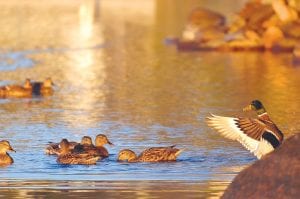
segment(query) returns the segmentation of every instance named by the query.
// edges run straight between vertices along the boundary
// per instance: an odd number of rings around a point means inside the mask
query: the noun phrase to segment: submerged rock
[[[299,198],[300,194],[300,147],[300,134],[297,134],[284,141],[278,149],[262,158],[263,159],[257,161],[252,165],[239,173],[227,189],[222,197],[223,199],[236,198],[273,198],[271,199],[280,198]]]

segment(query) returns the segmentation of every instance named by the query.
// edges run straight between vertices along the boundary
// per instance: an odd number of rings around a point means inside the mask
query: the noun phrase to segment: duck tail
[[[185,149],[180,149],[175,153],[175,157],[179,156]]]

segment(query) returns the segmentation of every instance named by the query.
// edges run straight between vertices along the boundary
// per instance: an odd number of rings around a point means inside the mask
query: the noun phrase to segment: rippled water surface
[[[188,2],[185,8],[181,3],[169,5],[167,1],[128,1],[111,0],[95,1],[52,1],[45,4],[33,0],[20,3],[20,1],[0,2],[0,71],[1,85],[12,83],[21,83],[27,78],[42,80],[50,76],[56,84],[54,96],[29,99],[0,99],[1,122],[0,127],[0,138],[9,140],[17,152],[11,154],[15,161],[13,165],[0,169],[0,197],[24,198],[37,196],[92,197],[162,198],[186,197],[190,198],[213,197],[219,196],[237,172],[257,160],[238,144],[222,138],[206,126],[205,117],[212,113],[228,116],[245,116],[241,109],[253,99],[262,99],[272,118],[287,136],[295,134],[300,127],[298,118],[300,110],[300,68],[291,65],[291,55],[248,52],[233,53],[203,52],[179,52],[172,46],[166,46],[163,41],[167,35],[179,35],[188,9],[194,5]],[[44,155],[44,148],[48,141],[58,141],[62,138],[79,141],[82,136],[87,135],[94,137],[100,133],[105,133],[115,145],[106,147],[112,155],[94,166],[61,166],[56,163],[56,157]],[[137,152],[152,146],[166,146],[175,144],[185,150],[175,163],[141,163],[129,164],[116,162],[116,157],[119,150],[129,148]],[[217,4],[216,9],[227,11],[227,7],[221,8]],[[254,116],[250,112],[247,116]]]

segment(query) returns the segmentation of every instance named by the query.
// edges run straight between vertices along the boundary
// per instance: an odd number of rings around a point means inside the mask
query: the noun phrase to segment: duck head
[[[10,141],[5,140],[1,140],[3,141],[0,141],[0,154],[4,154],[8,151],[11,151],[16,152],[11,146],[9,142]]]
[[[256,112],[259,116],[260,115],[264,113],[266,113],[266,111],[262,103],[258,100],[254,100],[250,103],[252,104],[250,104],[244,108],[243,107],[243,111],[248,111],[252,110]]]
[[[98,134],[95,139],[95,145],[98,146],[102,146],[106,144],[113,145],[113,143],[111,143],[108,139],[106,135],[102,134]]]
[[[83,136],[81,140],[81,143],[79,144],[84,145],[92,145],[92,141],[91,137],[87,136]]]
[[[61,150],[61,154],[66,154],[70,152],[70,148],[69,150],[70,145],[69,141],[66,139],[62,139],[59,145],[60,145]]]
[[[32,86],[31,81],[28,77],[25,81],[24,85],[22,86],[26,89],[32,89]]]
[[[43,83],[43,87],[46,88],[52,88],[53,85],[54,87],[54,84],[51,78],[49,77],[45,79]]]
[[[132,162],[136,161],[137,157],[135,153],[136,152],[131,151],[133,150],[128,149],[124,149],[120,151],[118,155],[118,161],[125,161]]]

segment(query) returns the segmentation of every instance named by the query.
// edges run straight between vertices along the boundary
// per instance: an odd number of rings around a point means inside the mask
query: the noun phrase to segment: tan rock
[[[275,26],[270,26],[272,27],[268,27],[266,31],[264,32],[263,37],[263,42],[266,49],[270,49],[271,48],[279,41],[284,38],[284,36],[282,32],[279,28]]]

